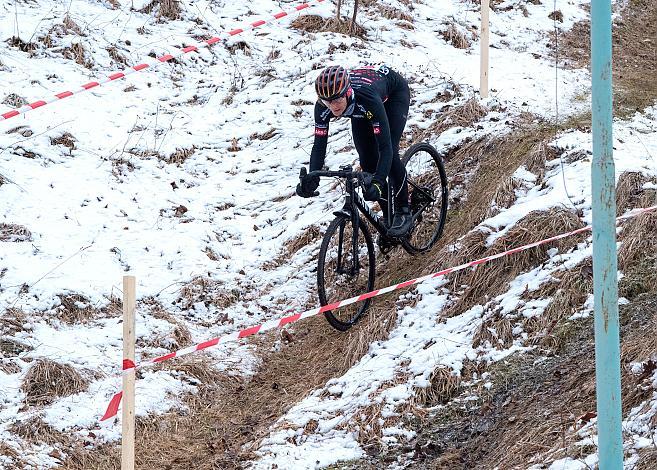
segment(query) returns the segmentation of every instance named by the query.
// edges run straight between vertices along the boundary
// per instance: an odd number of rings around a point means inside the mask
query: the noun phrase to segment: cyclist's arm
[[[382,100],[378,98],[370,100],[372,101],[366,108],[370,110],[373,116],[370,119],[372,126],[374,135],[378,146],[379,156],[375,174],[380,180],[385,181],[390,171],[392,161],[393,153],[390,129],[388,120]]]
[[[328,108],[324,106],[317,100],[314,110],[314,119],[315,123],[314,134],[314,141],[310,158],[310,171],[318,170],[322,168],[325,160],[328,137],[329,123],[330,115],[333,115]]]

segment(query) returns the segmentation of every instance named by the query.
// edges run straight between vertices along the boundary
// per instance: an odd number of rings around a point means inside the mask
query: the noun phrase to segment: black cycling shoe
[[[391,237],[402,237],[406,235],[409,231],[411,227],[412,223],[412,216],[408,207],[401,207],[394,214],[392,223],[390,227],[387,232],[387,235]]]

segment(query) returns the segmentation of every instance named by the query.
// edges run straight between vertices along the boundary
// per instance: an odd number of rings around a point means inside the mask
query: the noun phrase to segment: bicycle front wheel
[[[409,147],[403,157],[402,161],[406,168],[411,212],[417,218],[408,238],[402,240],[402,245],[409,253],[418,253],[426,251],[432,247],[442,234],[447,213],[448,201],[448,192],[446,172],[441,157],[433,146],[424,142]]]
[[[374,247],[371,236],[363,221],[359,219],[359,229],[357,234],[354,233],[354,227],[351,217],[346,215],[339,215],[329,226],[324,236],[319,253],[317,279],[320,304],[323,306],[353,297],[373,290],[375,277],[375,256]],[[327,321],[335,328],[340,331],[346,331],[357,322],[366,311],[369,306],[371,299],[362,302],[358,302],[336,309],[324,312]]]

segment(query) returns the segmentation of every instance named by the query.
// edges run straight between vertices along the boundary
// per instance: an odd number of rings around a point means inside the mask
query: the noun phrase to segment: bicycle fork
[[[352,252],[352,261],[349,266],[343,266],[346,258],[343,253],[345,246],[345,242],[350,243],[344,239],[344,235],[345,223],[340,226],[338,238],[338,244],[337,263],[336,270],[338,274],[346,275],[350,277],[356,276],[361,269],[359,255],[358,238],[360,219],[358,212],[355,208],[352,196],[355,190],[353,182],[347,179],[347,187],[345,204],[339,213],[346,215],[348,214],[351,220],[352,230],[350,247]]]

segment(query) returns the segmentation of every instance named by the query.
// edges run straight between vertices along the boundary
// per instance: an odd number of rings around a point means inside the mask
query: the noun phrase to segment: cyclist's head
[[[346,95],[351,85],[348,71],[342,67],[337,65],[333,65],[323,69],[315,81],[315,89],[319,98],[324,101],[333,101]]]

